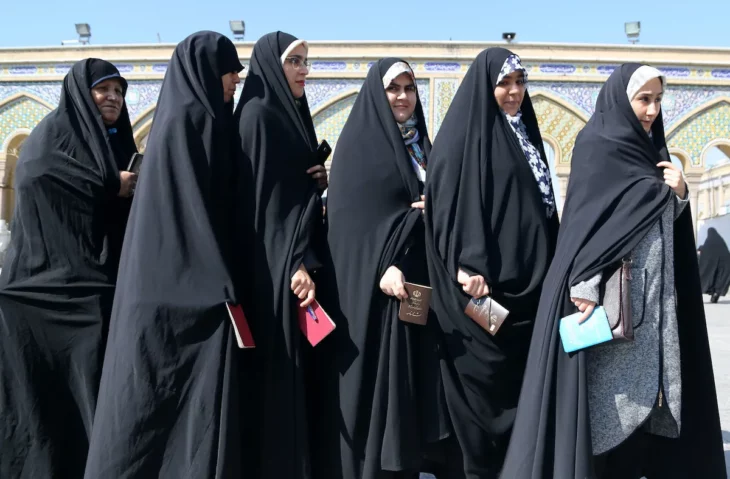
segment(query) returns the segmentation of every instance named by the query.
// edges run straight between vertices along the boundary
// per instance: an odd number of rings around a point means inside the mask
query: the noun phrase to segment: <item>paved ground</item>
[[[721,298],[717,304],[710,304],[707,297],[705,309],[708,322],[708,332],[711,346],[720,413],[723,432],[723,437],[727,470],[730,477],[730,297]]]

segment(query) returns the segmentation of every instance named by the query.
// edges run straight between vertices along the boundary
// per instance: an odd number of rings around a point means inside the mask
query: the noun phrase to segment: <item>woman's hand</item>
[[[385,294],[404,300],[408,298],[408,294],[404,287],[405,278],[401,270],[395,266],[390,266],[382,277],[379,284],[380,288]]]
[[[328,186],[328,181],[326,168],[322,165],[315,165],[307,170],[306,173],[310,175],[313,179],[317,181],[317,185],[320,190],[325,190]]]
[[[425,207],[425,196],[423,195],[421,195],[421,200],[416,202],[413,202],[411,205],[412,208],[417,208],[422,210],[422,214]]]
[[[135,190],[138,177],[138,175],[127,171],[120,171],[120,190],[117,196],[126,198],[132,196]]]
[[[299,306],[303,307],[309,306],[315,299],[315,284],[302,264],[300,265],[297,271],[292,278],[291,283],[291,289],[298,298],[304,300]]]
[[[479,275],[470,276],[465,272],[459,268],[457,276],[457,281],[462,285],[465,292],[474,298],[478,299],[489,294],[490,290],[483,276]]]
[[[668,161],[659,162],[657,166],[664,169],[664,179],[666,184],[672,188],[680,199],[684,199],[686,195],[686,183],[679,167]]]
[[[571,300],[583,315],[579,318],[578,323],[581,324],[587,320],[591,315],[595,309],[596,303],[592,301],[590,301],[580,298],[571,298]]]

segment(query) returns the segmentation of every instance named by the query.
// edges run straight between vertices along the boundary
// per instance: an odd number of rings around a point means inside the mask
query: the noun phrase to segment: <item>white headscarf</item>
[[[308,43],[304,40],[298,39],[290,44],[287,48],[282,54],[280,58],[281,63],[283,66],[286,59],[294,49],[295,49],[302,44],[308,53]]]
[[[411,68],[407,63],[403,62],[396,62],[389,68],[385,74],[382,79],[384,88],[388,88],[392,80],[396,78],[400,75],[404,73],[408,73],[415,82],[415,77],[413,72]]]
[[[646,83],[655,78],[659,78],[662,84],[663,90],[666,86],[666,78],[661,71],[651,66],[643,65],[636,70],[631,77],[627,87],[627,94],[630,102],[634,98],[639,91]]]

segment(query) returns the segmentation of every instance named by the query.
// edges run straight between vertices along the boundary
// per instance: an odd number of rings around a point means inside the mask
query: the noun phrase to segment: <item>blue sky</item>
[[[59,45],[61,41],[76,38],[74,24],[84,22],[92,26],[92,44],[157,42],[158,32],[163,42],[175,43],[197,30],[210,29],[229,34],[228,19],[243,19],[247,24],[247,40],[253,40],[270,31],[283,30],[310,40],[458,40],[481,41],[500,40],[503,31],[516,31],[518,41],[601,43],[625,43],[624,22],[637,20],[642,22],[641,44],[655,44],[730,47],[730,0],[645,2],[635,0],[475,1],[414,0],[409,2],[386,0],[347,1],[337,0],[294,1],[290,0],[244,2],[228,0],[127,0],[123,1],[59,0],[0,0],[0,47]]]

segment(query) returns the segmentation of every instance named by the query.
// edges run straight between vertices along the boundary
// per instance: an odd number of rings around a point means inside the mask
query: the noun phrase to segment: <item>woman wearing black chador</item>
[[[552,257],[558,229],[558,220],[550,175],[536,116],[527,89],[527,73],[518,56],[503,48],[491,48],[479,54],[464,78],[440,130],[430,158],[425,215],[429,270],[433,293],[433,307],[443,331],[445,344],[443,373],[446,398],[454,429],[463,453],[466,478],[497,478],[505,454],[514,417],[534,321],[544,278]],[[495,335],[489,333],[463,312],[470,299],[488,295],[509,310],[509,316]]]
[[[82,477],[92,431],[103,358],[123,237],[136,176],[124,170],[136,149],[125,101],[127,82],[110,62],[92,58],[76,62],[64,79],[59,106],[37,125],[24,144],[16,169],[16,205],[11,226],[11,239],[0,281],[0,478],[57,478]]]
[[[319,468],[314,475],[319,479],[362,479],[417,478],[419,473],[434,466],[446,459],[444,453],[456,450],[453,440],[443,441],[450,433],[439,370],[439,325],[434,315],[430,313],[425,324],[415,324],[398,319],[401,301],[408,296],[404,288],[405,282],[428,286],[423,215],[423,193],[431,145],[413,71],[406,61],[386,57],[372,66],[339,138],[332,167],[327,209],[328,241],[333,263],[332,280],[324,283],[325,307],[333,313],[337,328],[330,338],[314,349],[317,360],[313,373],[319,378],[320,398],[314,405],[320,408],[315,426],[322,434],[314,441],[322,445],[313,453]],[[325,302],[330,295],[336,295],[335,303]],[[445,451],[446,442],[453,447],[451,451]],[[460,468],[459,459],[450,461]],[[437,477],[460,477],[452,474]]]
[[[256,345],[243,366],[242,383],[246,389],[244,426],[246,441],[242,453],[249,474],[260,479],[302,479],[311,477],[310,449],[307,413],[305,348],[310,348],[298,325],[299,308],[310,304],[315,298],[315,273],[325,259],[320,184],[310,172],[324,167],[316,153],[317,140],[305,92],[306,77],[309,71],[308,43],[284,32],[273,32],[256,41],[241,98],[235,114],[238,135],[236,145],[239,161],[246,174],[247,193],[240,210],[245,216],[249,233],[246,246],[239,249],[249,257],[248,276],[250,295],[247,311]]]
[[[514,429],[502,477],[513,479],[611,479],[726,478],[717,400],[701,291],[687,186],[678,167],[670,163],[660,107],[667,83],[661,71],[647,65],[625,64],[615,70],[599,93],[595,113],[577,138],[558,245],[541,298]],[[603,277],[623,263],[627,263],[633,340],[616,341],[566,354],[559,333],[560,319],[580,311],[585,319],[602,303]]]
[[[240,256],[236,250],[243,228],[237,225],[237,190],[243,187],[231,154],[233,99],[241,65],[234,44],[222,34],[206,31],[191,35],[176,46],[163,82],[125,238],[95,420],[85,475],[87,479],[111,478],[124,479],[153,477],[175,479],[186,477],[220,479],[241,477],[240,444],[238,421],[240,404],[236,371],[239,354],[225,303],[239,303],[242,297]]]

